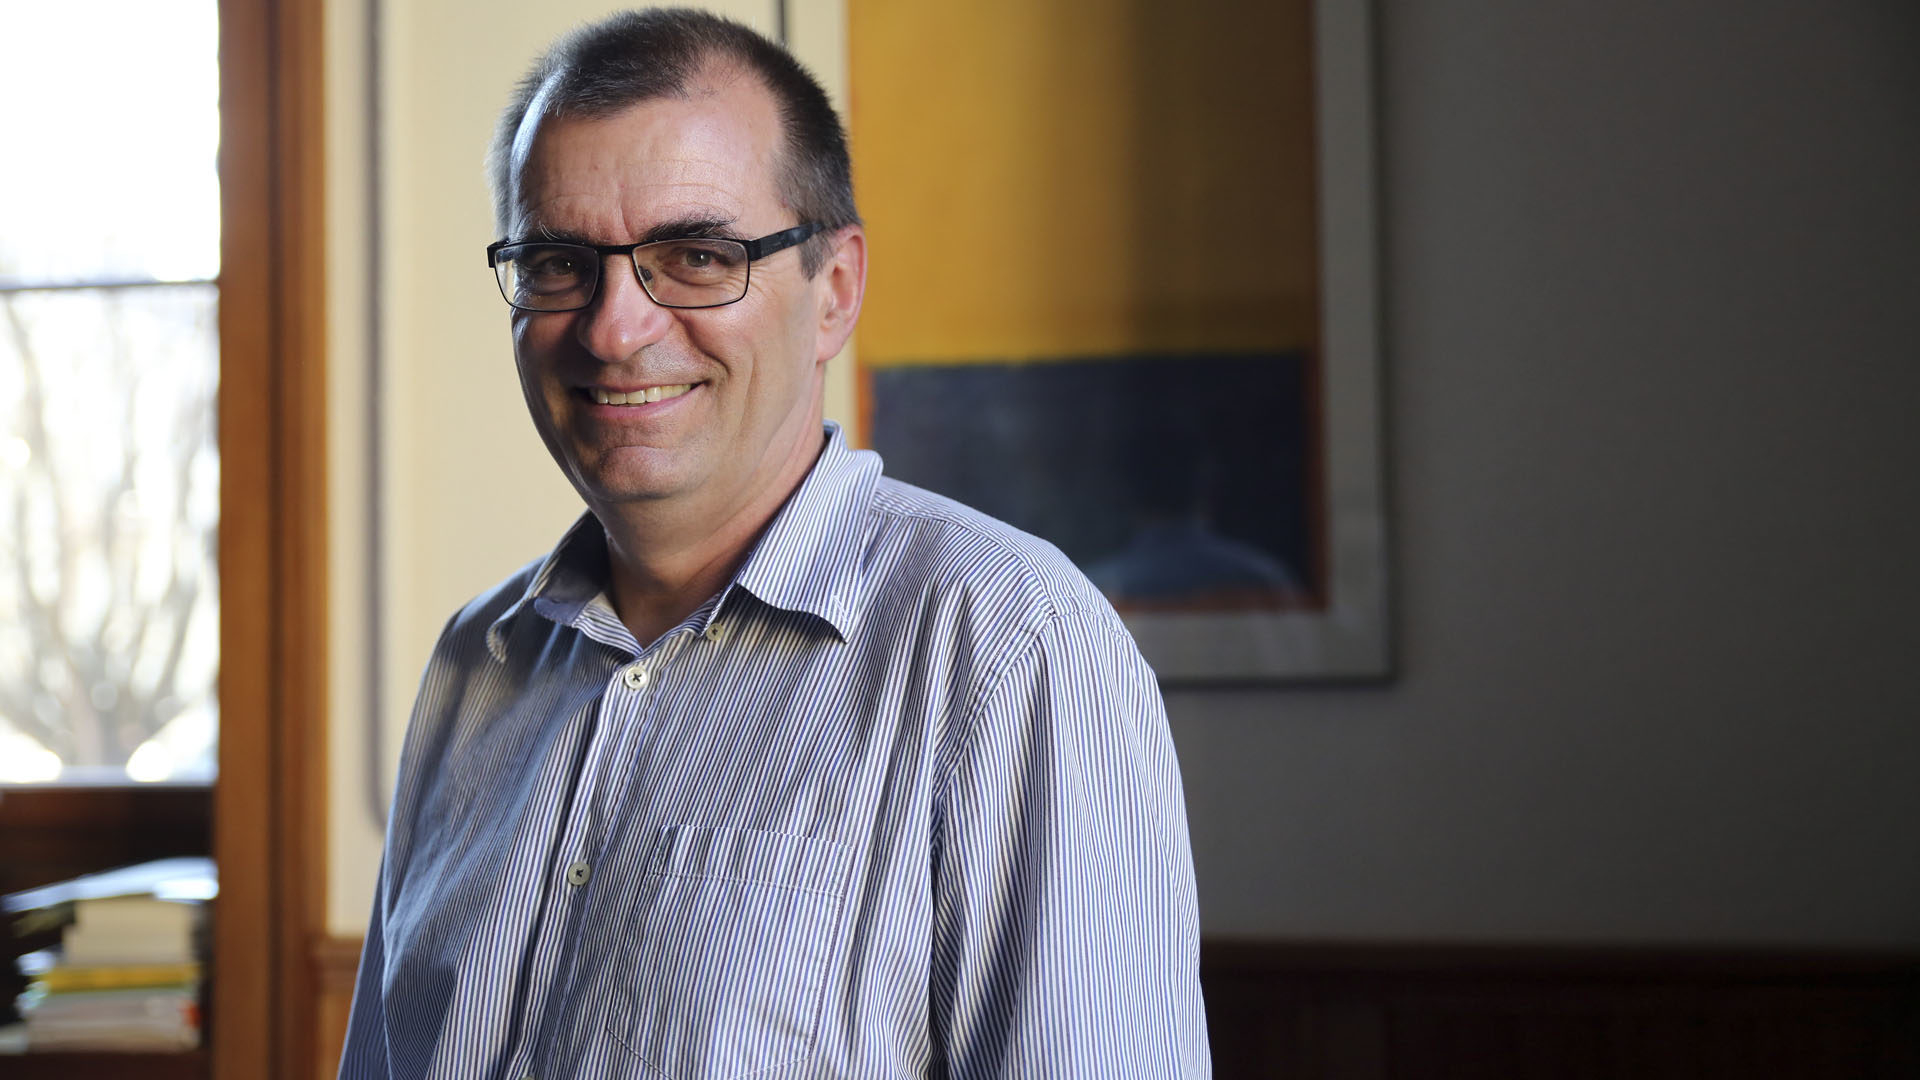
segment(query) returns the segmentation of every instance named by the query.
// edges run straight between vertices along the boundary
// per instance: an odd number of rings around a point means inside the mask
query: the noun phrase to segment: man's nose
[[[656,303],[642,286],[631,258],[616,255],[607,257],[602,264],[597,295],[576,324],[576,333],[584,346],[603,362],[616,363],[626,359],[645,346],[661,340],[670,330],[673,323],[673,311]]]

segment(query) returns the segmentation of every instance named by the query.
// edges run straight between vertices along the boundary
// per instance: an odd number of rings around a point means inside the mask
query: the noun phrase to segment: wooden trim
[[[319,1014],[308,947],[324,926],[326,894],[327,490],[326,462],[325,215],[323,0],[275,0],[276,158],[277,347],[275,416],[278,422],[276,510],[277,605],[282,615],[275,638],[279,720],[282,725],[274,775],[283,783],[278,855],[280,955],[300,969],[284,973],[276,1019],[278,1076],[297,1077],[315,1061]]]
[[[219,693],[222,717],[214,822],[214,850],[222,881],[215,913],[209,1037],[217,1080],[270,1075],[273,990],[278,983],[273,944],[272,784],[274,696],[272,690],[272,420],[273,394],[271,114],[267,4],[261,0],[220,0],[222,272],[219,325],[222,358],[218,408],[222,463],[219,553],[222,605]]]
[[[1913,952],[1730,948],[1294,944],[1215,940],[1202,944],[1201,973],[1216,1075],[1359,1080],[1412,1080],[1456,1076],[1615,1080],[1795,1077],[1804,1080],[1896,1079],[1920,1075],[1920,955]]]
[[[1920,981],[1920,953],[1913,950],[1708,946],[1427,943],[1292,942],[1209,937],[1201,948],[1201,968],[1207,975],[1303,978],[1358,977],[1455,979],[1467,976],[1501,978],[1546,975],[1556,978],[1615,979],[1661,978],[1733,982],[1761,979],[1884,979],[1909,983]]]
[[[330,936],[316,939],[312,949],[312,969],[314,973],[318,1015],[317,1043],[314,1075],[317,1080],[330,1080],[337,1075],[344,1043],[364,940],[357,937]]]
[[[111,786],[18,786],[0,792],[0,893],[13,892],[117,866],[173,856],[206,855],[210,850],[210,788],[204,785],[164,784]]]
[[[320,0],[221,0],[222,216],[220,444],[222,460],[220,567],[222,585],[220,774],[214,794],[214,848],[223,890],[216,909],[210,1027],[215,1080],[297,1075],[312,1058],[314,1014],[305,943],[324,915],[325,544],[322,41]]]
[[[180,1053],[152,1053],[122,1054],[98,1052],[53,1052],[0,1058],[8,1080],[86,1080],[90,1078],[115,1080],[138,1076],[139,1080],[200,1080],[208,1075],[209,1055],[203,1050]]]

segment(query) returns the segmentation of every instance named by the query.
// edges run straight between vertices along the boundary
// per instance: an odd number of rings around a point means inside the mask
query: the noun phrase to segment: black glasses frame
[[[805,223],[755,239],[741,241],[731,237],[689,236],[651,240],[625,245],[599,245],[557,241],[501,239],[486,248],[488,268],[496,270],[495,278],[503,297],[515,309],[539,313],[550,313],[580,310],[592,305],[597,296],[603,277],[599,269],[607,256],[624,255],[642,287],[653,301],[661,306],[684,310],[697,310],[725,306],[744,299],[751,283],[751,266],[754,262],[803,242],[825,229],[822,223]],[[655,296],[635,256],[637,250],[651,245],[689,239],[724,240],[741,244],[747,255],[747,272],[739,297],[713,304],[685,305],[664,303]],[[594,252],[597,256],[594,283],[585,300],[579,305],[561,308],[533,308],[515,304],[497,273],[497,257],[501,249],[511,246],[536,244],[577,248]]]

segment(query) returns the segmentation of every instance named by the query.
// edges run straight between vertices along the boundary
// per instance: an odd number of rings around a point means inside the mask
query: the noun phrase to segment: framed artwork
[[[1056,543],[1110,596],[1160,677],[1169,684],[1383,678],[1390,670],[1382,468],[1370,18],[1365,0],[1285,0],[1265,6],[1206,0],[1175,6],[1092,0],[929,7],[851,0],[849,46],[855,169],[874,258],[858,344],[859,416],[851,437],[883,454],[888,474],[950,496]]]

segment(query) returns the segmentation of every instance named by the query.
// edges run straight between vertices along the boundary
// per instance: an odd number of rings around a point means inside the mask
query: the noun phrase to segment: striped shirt
[[[610,606],[605,535],[587,514],[553,551],[455,614],[434,649],[410,723],[340,1076],[474,1080],[645,1078],[1204,1077],[1211,1073],[1198,979],[1196,902],[1181,784],[1156,679],[1108,603],[1055,548],[956,503],[883,477],[877,455],[849,449],[831,424],[823,454],[723,592],[643,649]]]

